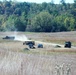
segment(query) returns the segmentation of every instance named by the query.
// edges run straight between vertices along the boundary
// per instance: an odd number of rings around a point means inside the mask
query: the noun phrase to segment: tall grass
[[[52,56],[45,54],[44,56],[41,52],[40,55],[30,54],[28,54],[16,52],[6,51],[8,52],[3,51],[2,53],[0,50],[0,75],[71,75],[70,68],[71,67],[67,66],[67,64],[72,63],[73,60],[70,61],[72,62],[69,62],[70,60],[67,62],[68,61],[65,62],[66,59],[62,56],[60,59],[58,53],[56,56],[55,54],[51,55]],[[59,64],[58,67],[56,64]],[[63,64],[61,63],[65,63],[65,65]],[[68,56],[65,57],[68,58]],[[58,68],[55,67],[57,66]],[[59,74],[58,72],[59,70]],[[73,75],[75,75],[74,73]]]
[[[30,55],[27,54],[25,55],[26,54],[17,53],[9,52],[5,54],[0,61],[0,75],[47,75],[45,74],[49,75],[50,75],[50,74],[52,70],[51,71],[52,67],[50,62],[49,64],[50,61],[51,60],[43,58],[40,56],[38,57],[37,55],[36,57],[33,55],[28,54]]]
[[[24,53],[24,51],[21,51],[27,46],[23,46],[22,43],[23,42],[11,42],[3,41],[3,39],[0,43],[0,75],[76,75],[76,54],[71,54],[67,53],[69,54],[62,53],[59,51],[62,51],[60,50],[65,51],[61,49],[56,48],[58,49],[53,49],[52,47],[52,49],[48,46],[43,48],[44,49],[40,49],[30,50],[29,53]],[[35,33],[33,34],[30,33],[30,34],[31,35],[27,34],[28,37],[36,40],[47,41],[47,42],[50,41],[52,41],[53,39],[54,43],[57,39],[57,41],[61,38],[61,41],[66,40],[66,39],[64,33],[63,34],[64,36],[63,36],[59,34],[61,33],[57,33],[57,34],[58,36],[56,36],[56,34],[56,33],[52,33],[53,34],[47,33],[39,33],[39,35]],[[71,38],[70,37],[68,38],[67,33],[66,35],[67,39],[70,39],[70,40],[74,41],[74,39],[72,39],[73,35]],[[60,52],[60,53],[56,53],[50,54],[52,50],[53,53],[54,52]],[[69,49],[66,49],[66,51],[68,50],[69,52]],[[71,64],[70,66],[66,64]],[[36,51],[37,53],[37,54],[35,53]],[[48,39],[48,41],[47,40],[45,39]],[[59,39],[59,36],[60,36],[60,37]],[[47,49],[48,47],[48,51]]]

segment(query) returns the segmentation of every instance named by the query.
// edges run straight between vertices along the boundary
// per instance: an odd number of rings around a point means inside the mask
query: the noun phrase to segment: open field
[[[20,32],[0,32],[0,75],[76,75],[76,47],[75,49],[76,43],[76,33],[75,31],[73,32],[68,32],[52,33],[30,33],[26,32],[28,33]],[[25,49],[29,47],[28,46],[24,45],[23,44],[24,41],[3,40],[2,37],[5,37],[7,35],[19,35],[22,40],[21,36],[25,35],[27,37],[32,40],[35,40],[36,42],[36,46],[35,44],[36,49],[32,49],[28,50]],[[64,48],[64,42],[67,41],[71,41],[73,46],[71,47],[73,48]],[[44,45],[44,48],[41,49],[37,48],[38,43],[40,43]],[[63,46],[60,48],[56,48],[55,45],[57,44]]]

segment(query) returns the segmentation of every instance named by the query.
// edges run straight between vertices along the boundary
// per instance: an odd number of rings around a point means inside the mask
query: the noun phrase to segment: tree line
[[[11,1],[3,0],[5,1],[0,1],[0,31],[24,31],[39,32],[53,32],[68,31],[72,31],[76,30],[76,0],[74,0],[74,3],[66,3],[65,0],[60,0],[60,4],[54,4],[54,1],[52,0],[52,1],[48,3],[44,2],[41,4],[36,3],[22,2],[16,2],[9,0]]]

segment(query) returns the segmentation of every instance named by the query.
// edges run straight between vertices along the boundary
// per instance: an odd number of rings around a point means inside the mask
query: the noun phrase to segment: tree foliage
[[[35,15],[34,19],[32,19],[32,26],[34,31],[38,31],[49,32],[52,30],[52,16],[47,12],[43,12],[39,13],[36,17]]]
[[[3,1],[4,2],[0,1],[0,31],[12,31],[16,30],[21,31],[27,31],[25,30],[29,31],[42,32],[50,32],[65,31],[69,31],[76,30],[76,0],[74,0],[74,3],[66,3],[65,0],[60,0],[61,4],[54,4],[54,1],[52,0],[52,1],[48,3],[44,2],[41,4],[34,3],[22,2],[14,2],[10,0],[10,1],[5,0]]]

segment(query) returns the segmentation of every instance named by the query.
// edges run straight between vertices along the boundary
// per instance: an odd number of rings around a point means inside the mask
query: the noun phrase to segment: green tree
[[[63,5],[67,4],[65,2],[65,0],[60,0],[60,1]]]
[[[47,12],[42,12],[40,13],[34,17],[34,19],[32,21],[32,26],[34,31],[49,32],[50,32],[52,28],[52,21],[53,17]]]
[[[50,0],[52,1],[48,3],[44,2],[41,4],[34,3],[24,2],[16,2],[11,0],[7,1],[8,0],[2,0],[4,1],[0,1],[0,29],[1,31],[4,30],[2,31],[7,30],[14,30],[16,27],[16,29],[22,31],[20,30],[25,31],[27,25],[28,28],[31,28],[32,31],[42,31],[46,32],[55,31],[62,31],[71,30],[75,30],[76,28],[76,0],[74,0],[74,3],[65,3],[65,0],[60,0],[61,2],[61,4],[54,4],[54,0]]]
[[[21,9],[20,8],[16,8],[14,12],[14,14],[20,16],[21,14]]]
[[[64,21],[64,25],[66,26],[67,30],[71,31],[76,29],[76,23],[74,18],[72,17],[66,17]]]
[[[64,21],[66,17],[65,15],[59,15],[61,16],[57,16],[55,19],[55,23],[57,28],[54,30],[59,32],[62,31],[66,31],[67,29],[65,25],[64,26]]]
[[[46,9],[47,5],[47,3],[45,2],[42,3],[42,8],[45,9]]]
[[[16,30],[19,31],[25,31],[26,27],[24,23],[19,19],[21,18],[16,18],[14,23],[15,25]]]
[[[12,15],[10,16],[9,16],[7,20],[3,22],[2,21],[2,26],[0,27],[4,30],[2,31],[14,31],[15,30],[14,21],[15,17]]]

